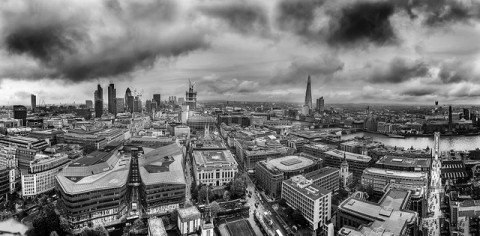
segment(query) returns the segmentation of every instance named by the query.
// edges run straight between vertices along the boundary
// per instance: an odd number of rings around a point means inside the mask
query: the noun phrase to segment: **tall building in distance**
[[[316,102],[316,110],[321,113],[323,113],[325,110],[324,100],[323,96],[319,98],[318,98]]]
[[[133,112],[133,108],[134,98],[132,95],[131,91],[128,87],[126,90],[125,97],[125,103],[126,111],[129,112]]]
[[[124,98],[118,98],[114,99],[116,100],[115,104],[116,108],[115,109],[116,113],[123,113],[125,111],[125,107]]]
[[[161,94],[153,94],[153,98],[152,102],[155,101],[158,107],[159,106],[161,105]]]
[[[90,109],[93,108],[93,104],[92,100],[86,100],[86,108]]]
[[[103,114],[103,90],[99,83],[97,86],[97,89],[94,94],[95,108],[95,117],[101,117]]]
[[[185,105],[188,105],[190,110],[194,110],[196,109],[197,97],[196,99],[197,93],[198,92],[194,91],[194,87],[196,83],[194,82],[193,84],[189,79],[189,89],[186,93],[186,97]]]
[[[36,107],[36,95],[32,94],[31,95],[31,107],[32,111],[35,111]]]
[[[108,112],[112,114],[116,114],[116,104],[115,106],[116,98],[116,90],[113,83],[110,83],[108,87]]]
[[[22,126],[26,126],[27,110],[27,108],[25,106],[21,105],[14,105],[13,107],[14,119],[18,119],[21,120],[22,124]]]
[[[310,75],[308,76],[306,92],[305,97],[305,101],[302,112],[304,116],[305,115],[311,115],[311,111],[313,107],[312,103],[311,86],[311,79]]]

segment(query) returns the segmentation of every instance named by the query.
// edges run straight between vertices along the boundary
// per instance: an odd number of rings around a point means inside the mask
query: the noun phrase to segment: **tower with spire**
[[[346,159],[346,147],[344,150],[343,160],[340,166],[340,175],[341,187],[345,188],[347,185],[348,180],[350,175],[349,172],[349,167],[348,163]]]
[[[311,115],[313,106],[312,103],[311,85],[311,78],[309,74],[307,81],[307,85],[305,97],[305,102],[303,108],[303,114],[307,116],[307,115]]]

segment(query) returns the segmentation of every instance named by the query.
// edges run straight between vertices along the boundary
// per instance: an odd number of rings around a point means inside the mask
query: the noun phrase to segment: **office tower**
[[[196,106],[197,100],[196,95],[197,97],[197,93],[198,92],[194,91],[194,87],[196,83],[194,82],[193,84],[189,79],[189,89],[186,93],[186,100],[185,105],[188,105],[190,110],[196,110]]]
[[[470,120],[470,110],[467,108],[463,108],[463,118],[466,120]]]
[[[448,117],[449,121],[448,119],[449,123],[448,122],[449,131],[453,130],[452,129],[452,106],[449,106],[449,110]]]
[[[152,109],[151,102],[151,100],[146,100],[146,109],[147,113],[151,113]]]
[[[86,108],[90,109],[93,108],[93,104],[92,100],[86,100]]]
[[[438,101],[435,101],[435,106],[438,106]]]
[[[118,113],[123,113],[125,111],[125,107],[124,98],[116,98],[116,102],[115,103],[116,107],[115,111]]]
[[[141,100],[139,96],[135,96],[134,98],[133,107],[133,111],[136,112],[142,112],[142,104]]]
[[[97,89],[94,94],[95,102],[95,117],[99,118],[100,117],[103,115],[103,90],[99,83],[97,86]]]
[[[129,112],[133,112],[133,108],[134,98],[132,95],[131,91],[128,87],[125,94],[125,103],[126,111]]]
[[[152,112],[154,112],[158,110],[159,106],[158,106],[156,101],[154,100],[151,101],[151,106]]]
[[[20,119],[22,123],[22,126],[26,126],[27,110],[27,108],[25,106],[21,105],[14,105],[13,108],[14,118],[16,119]]]
[[[35,111],[36,107],[36,95],[32,94],[31,95],[31,105],[32,111]]]
[[[109,87],[108,85],[108,112],[112,114],[116,114],[116,104],[115,106],[116,98],[116,90],[113,83],[110,83]]]
[[[311,114],[311,110],[313,106],[312,103],[311,86],[311,80],[310,75],[308,76],[306,92],[305,97],[304,109],[303,111],[304,115],[309,115]]]
[[[182,98],[178,98],[178,103],[179,105],[183,105],[185,102],[185,98],[181,97]]]
[[[155,101],[158,107],[159,105],[160,107],[161,101],[161,94],[153,94],[153,98],[152,102]]]
[[[317,102],[316,106],[317,104],[316,110],[319,112],[323,113],[324,111],[324,99],[325,98],[321,97],[317,99],[316,104]]]

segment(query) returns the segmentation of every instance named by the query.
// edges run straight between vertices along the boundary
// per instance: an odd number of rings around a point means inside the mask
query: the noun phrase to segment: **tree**
[[[176,223],[178,219],[178,212],[176,209],[170,213],[170,217],[169,218],[170,224],[176,224]]]
[[[52,231],[50,234],[50,236],[59,236],[56,231]]]
[[[142,219],[139,218],[135,220],[133,226],[135,229],[140,229],[145,227],[145,224]]]
[[[47,200],[47,202],[45,205],[45,197],[39,198],[39,202],[43,202],[42,206],[38,208],[38,212],[35,216],[32,223],[34,228],[35,236],[49,236],[54,230],[59,236],[70,235],[70,228],[67,223],[65,226],[65,222],[55,210],[53,204]]]
[[[283,207],[287,207],[287,204],[285,199],[283,198],[281,198],[278,204]]]
[[[238,176],[238,177],[234,179],[231,188],[231,197],[234,199],[244,196],[246,189],[247,186],[245,180],[240,176]]]
[[[229,201],[231,197],[231,195],[229,191],[225,191],[223,194],[223,198],[225,201]]]
[[[285,210],[285,214],[286,214],[288,218],[293,218],[292,215],[294,211],[291,207],[286,207]]]
[[[213,202],[209,204],[210,210],[212,214],[213,217],[216,217],[219,211],[220,213],[221,209],[221,208],[218,202],[214,201]]]

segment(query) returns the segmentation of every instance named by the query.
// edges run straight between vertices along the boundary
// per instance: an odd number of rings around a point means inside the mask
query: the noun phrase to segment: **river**
[[[389,146],[396,146],[401,147],[408,148],[412,147],[418,149],[425,149],[427,146],[431,148],[433,147],[433,135],[430,137],[405,137],[404,139],[394,138],[390,138],[384,135],[361,132],[352,134],[342,135],[342,139],[350,139],[356,136],[363,137],[373,137],[374,140],[381,142]],[[472,150],[480,147],[480,136],[440,136],[440,151],[456,150],[460,151],[467,150]]]

